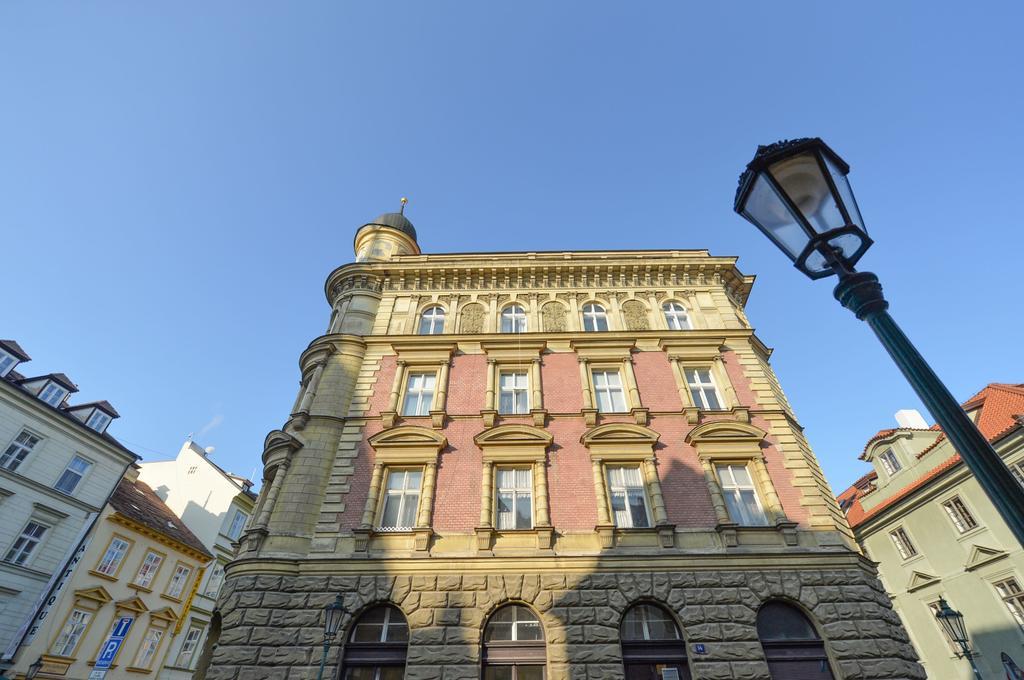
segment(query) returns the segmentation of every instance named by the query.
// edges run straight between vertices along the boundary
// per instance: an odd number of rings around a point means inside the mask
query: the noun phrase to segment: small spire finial
[[[409,200],[405,197],[401,197],[400,202],[401,206],[400,207],[400,214],[404,215],[404,209],[408,201]]]

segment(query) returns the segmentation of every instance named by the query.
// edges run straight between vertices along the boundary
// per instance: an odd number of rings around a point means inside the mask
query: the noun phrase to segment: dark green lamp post
[[[332,603],[328,604],[324,609],[324,635],[323,650],[318,675],[318,680],[322,680],[330,644],[336,635],[338,631],[345,612],[342,595],[338,594]]]
[[[735,211],[756,226],[780,248],[801,272],[813,279],[837,275],[839,280],[833,294],[842,305],[867,322],[987,494],[1019,542],[1024,546],[1024,489],[1014,479],[1005,464],[890,315],[876,274],[855,271],[854,266],[871,244],[847,176],[850,167],[819,138],[805,138],[761,146],[741,176],[734,206]]]
[[[43,665],[41,656],[28,667],[25,676],[26,680],[34,680],[40,671]]]
[[[959,646],[961,651],[958,655],[967,658],[977,679],[982,680],[981,674],[974,660],[975,655],[971,647],[963,616],[960,612],[952,609],[944,598],[940,598],[938,611],[936,611],[936,616],[949,638]]]

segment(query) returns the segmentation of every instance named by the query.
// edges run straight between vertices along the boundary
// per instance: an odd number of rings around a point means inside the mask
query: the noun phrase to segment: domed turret
[[[395,255],[419,254],[420,250],[416,240],[417,236],[414,226],[404,214],[404,208],[407,202],[407,198],[401,198],[401,211],[381,214],[373,220],[365,224],[357,230],[354,247],[357,262],[386,260]]]

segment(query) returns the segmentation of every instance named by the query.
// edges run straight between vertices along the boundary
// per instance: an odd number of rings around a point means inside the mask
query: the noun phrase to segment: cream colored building
[[[12,669],[13,677],[22,677],[29,665],[39,659],[43,663],[37,678],[64,678],[70,680],[85,680],[115,624],[125,616],[133,621],[106,677],[112,679],[158,677],[162,667],[180,660],[167,658],[172,653],[182,656],[181,644],[174,645],[175,637],[189,637],[185,624],[190,620],[190,607],[212,556],[186,526],[157,496],[149,486],[135,479],[138,470],[131,470],[117,487],[88,540],[81,561],[31,643],[19,649]],[[199,641],[194,635],[190,649],[196,650]]]
[[[340,632],[329,648],[325,678],[384,680],[755,679],[920,679],[924,675],[869,561],[863,558],[770,364],[771,351],[755,333],[743,310],[754,280],[739,270],[735,259],[698,250],[590,251],[423,254],[410,220],[395,212],[378,217],[355,232],[356,261],[332,271],[324,286],[331,320],[300,356],[301,387],[286,424],[265,438],[263,490],[239,556],[230,566],[199,677],[221,680],[317,677],[324,606],[340,595],[346,608]]]
[[[140,466],[140,476],[181,520],[215,558],[199,583],[186,619],[179,628],[181,632],[170,641],[166,661],[158,676],[161,680],[187,680],[191,675],[206,639],[217,596],[224,579],[224,568],[235,555],[237,543],[252,515],[256,495],[252,490],[252,482],[244,477],[226,471],[214,462],[211,452],[203,449],[190,439],[184,443],[175,458],[167,461],[144,462]]]
[[[1006,678],[1000,655],[1005,653],[1024,668],[1024,551],[948,440],[914,411],[903,411],[898,414],[898,427],[882,430],[870,439],[860,457],[875,468],[838,497],[867,556],[879,563],[879,573],[896,609],[902,618],[929,677],[953,680],[967,680],[974,677],[968,662],[958,657],[959,648],[945,635],[934,615],[940,596],[963,615],[983,678]],[[1024,479],[1024,385],[991,384],[963,405],[1023,486]]]
[[[78,549],[119,480],[137,457],[107,432],[107,427],[118,414],[108,402],[98,401],[74,405],[67,400],[78,389],[67,376],[59,372],[27,377],[23,372],[30,357],[15,341],[0,341],[0,511],[3,518],[0,527],[0,669],[6,668],[19,643],[32,640],[53,614],[49,601],[66,589],[66,572],[74,569],[81,557]]]

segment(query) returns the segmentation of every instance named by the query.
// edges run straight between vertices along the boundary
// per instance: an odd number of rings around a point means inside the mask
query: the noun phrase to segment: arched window
[[[668,328],[671,330],[689,330],[691,327],[687,312],[684,306],[677,302],[666,302],[663,306],[663,310]]]
[[[608,326],[607,315],[603,306],[593,303],[585,304],[582,309],[584,330],[589,332],[596,331],[608,331]]]
[[[689,680],[691,676],[687,665],[686,648],[678,627],[670,614],[659,606],[648,604],[638,604],[629,609],[623,617],[620,633],[626,680],[661,680],[665,678],[678,678],[682,680]]]
[[[345,646],[343,660],[343,680],[401,680],[404,676],[409,633],[408,626],[403,614],[394,606],[382,605],[368,610],[354,624]]]
[[[525,311],[520,305],[512,305],[503,309],[501,313],[501,333],[522,333],[527,331],[527,319]]]
[[[520,605],[508,605],[496,611],[491,617],[484,630],[483,653],[483,680],[543,680],[545,676],[546,653],[543,629],[537,616],[527,607]]]
[[[757,615],[757,631],[763,647],[771,676],[775,680],[833,680],[823,642],[812,624],[801,611],[792,605],[779,601],[769,601],[761,607]]]
[[[439,306],[432,306],[423,310],[420,317],[419,334],[424,335],[443,334],[445,315],[445,310]]]

